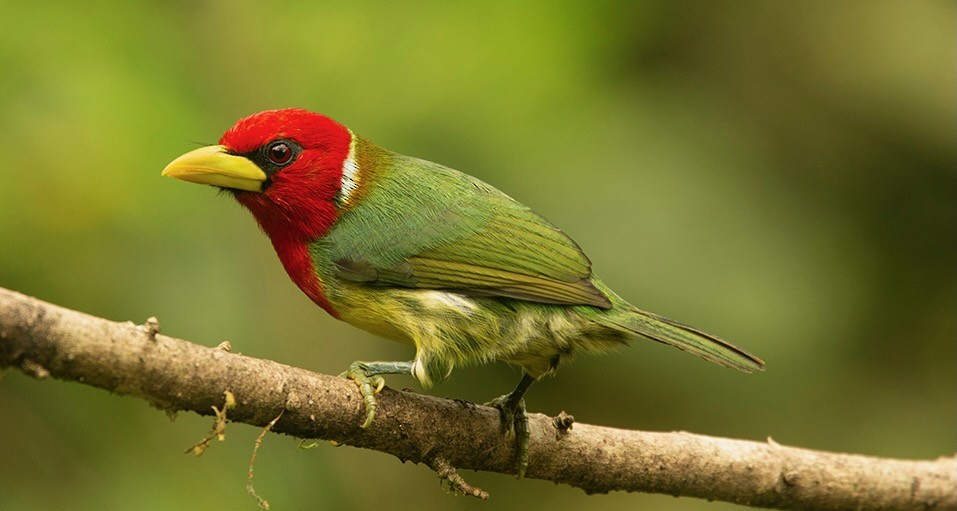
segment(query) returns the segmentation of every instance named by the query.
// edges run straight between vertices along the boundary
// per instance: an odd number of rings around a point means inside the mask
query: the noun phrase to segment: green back
[[[591,263],[575,242],[544,219],[495,188],[475,178],[437,164],[372,148],[363,140],[366,151],[375,151],[375,171],[360,203],[345,212],[330,232],[314,249],[327,250],[334,278],[369,285],[452,290],[474,296],[500,296],[545,303],[584,305],[611,308],[611,302],[591,281]]]

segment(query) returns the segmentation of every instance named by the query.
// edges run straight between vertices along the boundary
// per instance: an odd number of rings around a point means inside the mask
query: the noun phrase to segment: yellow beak
[[[260,192],[262,184],[267,178],[266,174],[254,163],[245,157],[229,154],[224,146],[212,145],[191,151],[177,158],[166,166],[161,175],[180,179],[185,181],[247,191]]]

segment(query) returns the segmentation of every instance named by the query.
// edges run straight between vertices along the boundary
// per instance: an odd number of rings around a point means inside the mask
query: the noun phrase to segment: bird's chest
[[[321,307],[334,317],[340,317],[339,313],[327,297],[327,291],[323,280],[313,258],[308,244],[297,240],[273,238],[273,244],[281,263],[293,282],[315,303]]]

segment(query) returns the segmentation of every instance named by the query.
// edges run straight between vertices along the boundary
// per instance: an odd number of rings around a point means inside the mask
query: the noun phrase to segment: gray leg
[[[526,373],[514,390],[510,393],[492,400],[487,405],[500,409],[503,432],[507,434],[510,430],[514,430],[516,437],[518,452],[517,470],[519,479],[524,476],[528,463],[528,455],[530,434],[525,404],[523,397],[535,379]]]
[[[413,361],[401,362],[366,362],[356,361],[350,365],[349,370],[339,375],[354,380],[358,386],[366,408],[366,417],[361,426],[363,429],[370,426],[374,418],[377,407],[377,402],[375,396],[384,386],[385,382],[381,375],[386,374],[411,374]]]

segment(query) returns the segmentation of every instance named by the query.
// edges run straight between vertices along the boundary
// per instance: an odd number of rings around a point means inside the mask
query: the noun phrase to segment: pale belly
[[[344,283],[328,297],[343,321],[377,335],[415,346],[414,376],[426,387],[445,378],[455,366],[501,361],[517,365],[536,378],[556,368],[561,359],[577,351],[602,351],[622,344],[622,333],[597,323],[581,311],[587,306],[566,306],[539,304],[517,300],[466,296],[456,293],[438,290],[380,288]]]

